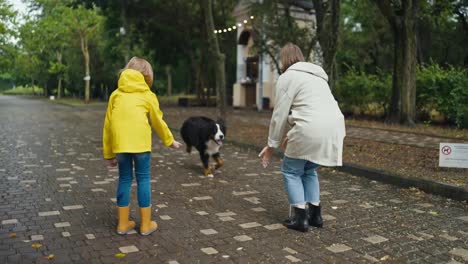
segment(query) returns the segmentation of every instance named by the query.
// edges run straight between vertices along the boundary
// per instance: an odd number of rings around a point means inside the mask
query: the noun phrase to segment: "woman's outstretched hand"
[[[182,145],[181,143],[175,140],[174,141],[169,147],[175,149],[177,149],[181,147]]]
[[[270,160],[274,150],[274,148],[267,146],[262,149],[258,156],[261,158],[261,163],[264,168],[266,168],[269,164]]]

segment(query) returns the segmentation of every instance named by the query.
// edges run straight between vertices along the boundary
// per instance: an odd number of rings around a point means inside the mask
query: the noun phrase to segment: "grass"
[[[76,106],[98,105],[106,105],[107,103],[108,102],[96,101],[91,101],[87,104],[86,105],[83,99],[73,98],[62,98],[60,99],[51,100],[47,99],[52,103],[63,104],[65,105]]]
[[[26,95],[43,94],[44,91],[43,88],[37,87],[39,86],[34,86],[34,94],[33,91],[33,87],[31,86],[19,86],[14,89],[11,89],[3,91],[0,93],[7,95]]]

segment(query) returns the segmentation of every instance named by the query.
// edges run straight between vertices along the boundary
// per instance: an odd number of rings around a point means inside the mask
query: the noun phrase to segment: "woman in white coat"
[[[345,129],[344,117],[328,85],[328,76],[320,66],[306,62],[299,47],[291,43],[282,48],[280,55],[282,73],[276,84],[276,101],[269,128],[268,145],[259,153],[263,166],[267,166],[275,148],[279,147],[283,143],[286,147],[283,163],[281,168],[289,202],[294,209],[294,215],[282,223],[288,228],[304,232],[308,231],[309,226],[322,227],[323,223],[321,215],[319,182],[316,170],[320,166],[342,166],[342,152]],[[284,139],[288,124],[290,129]]]

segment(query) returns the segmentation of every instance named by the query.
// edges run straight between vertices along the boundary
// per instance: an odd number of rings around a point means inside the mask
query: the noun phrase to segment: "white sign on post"
[[[468,168],[468,144],[458,143],[440,143],[439,150],[439,167],[449,167],[464,168]]]

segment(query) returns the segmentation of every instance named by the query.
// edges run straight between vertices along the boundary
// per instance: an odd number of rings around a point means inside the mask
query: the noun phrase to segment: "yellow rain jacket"
[[[163,119],[163,114],[159,107],[159,103],[155,94],[151,92],[144,79],[144,76],[137,70],[127,69],[122,72],[118,81],[118,89],[113,92],[109,100],[103,130],[103,153],[105,159],[109,159],[114,158],[116,153],[141,153],[151,151],[152,144],[151,139],[151,126],[154,129],[162,141],[166,146],[170,146],[174,140],[173,136],[167,125]],[[150,127],[149,119],[151,123]]]

